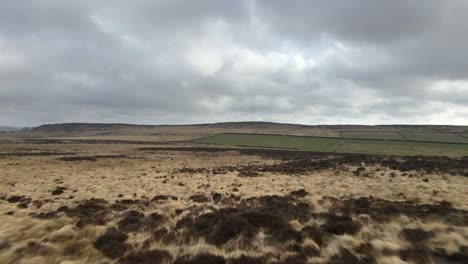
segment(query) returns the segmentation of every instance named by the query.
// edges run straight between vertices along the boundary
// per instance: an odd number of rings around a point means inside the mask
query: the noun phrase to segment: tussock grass
[[[113,159],[98,159],[94,161],[61,162],[54,157],[9,157],[0,160],[0,257],[4,263],[116,263],[121,258],[109,259],[94,244],[109,228],[118,228],[128,236],[122,243],[126,244],[122,257],[135,260],[157,255],[167,263],[199,259],[217,257],[229,263],[247,259],[256,263],[292,263],[293,259],[299,263],[347,263],[351,260],[372,261],[376,263],[414,263],[437,259],[463,258],[468,246],[468,227],[456,219],[465,216],[468,209],[467,176],[394,170],[374,164],[344,164],[333,169],[310,170],[291,174],[275,171],[261,171],[254,177],[240,177],[238,171],[214,170],[224,167],[253,166],[259,168],[287,162],[283,160],[251,155],[242,155],[235,151],[223,153],[208,153],[161,151],[142,153],[136,146],[66,145],[55,145],[54,149],[61,151],[73,150],[81,155],[126,155]],[[234,224],[250,227],[250,234],[241,229],[215,244],[208,234],[220,224],[216,217],[206,229],[188,224],[178,224],[188,216],[196,223],[204,214],[226,215],[226,230],[232,230]],[[103,209],[95,208],[95,215],[107,210],[104,223],[88,222],[77,226],[81,216],[74,210],[91,198],[104,200]],[[399,208],[402,204],[415,211],[424,204],[436,209],[449,208],[442,213],[426,215],[418,213],[404,215],[390,212],[382,218],[373,214],[373,207],[386,211],[390,205]],[[15,194],[29,199],[26,208],[19,208],[20,201],[10,203],[7,199]],[[140,213],[125,220],[135,228],[126,229],[118,225],[131,209]],[[179,173],[181,168],[207,168],[194,173]],[[299,236],[284,236],[276,231],[282,228]],[[46,219],[38,219],[37,214],[55,212]],[[61,194],[51,195],[58,187],[66,187]],[[134,154],[142,155],[142,159],[130,159],[125,157]],[[275,217],[281,218],[272,229],[270,225]],[[196,202],[192,199],[195,194],[205,197]],[[365,167],[364,173],[353,173],[361,166]],[[163,220],[151,218],[151,214],[164,216]],[[259,220],[272,212],[265,223]],[[355,203],[363,208],[345,207]],[[277,197],[278,206],[271,199],[266,197]],[[253,212],[257,214],[256,218],[247,217]],[[163,195],[174,198],[160,199]],[[458,216],[447,218],[446,214]]]

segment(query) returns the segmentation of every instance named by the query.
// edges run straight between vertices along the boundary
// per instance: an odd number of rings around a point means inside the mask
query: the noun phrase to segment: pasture
[[[468,156],[468,144],[426,143],[428,142],[402,141],[368,140],[362,139],[346,139],[318,137],[308,137],[273,135],[243,134],[236,134],[224,133],[197,140],[194,142],[202,143],[237,146],[247,146],[273,148],[279,148],[311,151],[324,152],[351,153],[375,154],[398,155],[436,155],[456,157],[461,156]]]

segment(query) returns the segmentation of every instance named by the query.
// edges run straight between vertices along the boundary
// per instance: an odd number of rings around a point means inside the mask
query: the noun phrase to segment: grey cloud
[[[375,1],[367,0],[345,1],[217,1],[213,0],[197,1],[88,1],[31,0],[27,1],[3,1],[0,5],[0,122],[6,125],[36,125],[48,122],[90,121],[95,122],[164,123],[188,123],[245,120],[263,120],[311,123],[402,123],[423,120],[428,123],[453,122],[467,124],[465,99],[468,95],[468,55],[463,52],[468,43],[466,11],[468,7],[465,1]],[[444,121],[437,112],[448,118]]]
[[[284,1],[262,1],[257,4],[260,13],[271,18],[273,30],[277,30],[287,35],[293,34],[294,38],[313,39],[325,36],[358,42],[387,43],[412,38],[429,30],[440,22],[443,9],[440,1],[432,0],[422,2],[415,0],[397,0],[393,1],[377,0],[333,1],[321,1],[317,0],[305,1],[300,0]]]

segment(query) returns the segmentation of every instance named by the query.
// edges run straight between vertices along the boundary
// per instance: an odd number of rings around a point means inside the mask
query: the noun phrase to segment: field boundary
[[[342,147],[344,143],[342,142],[341,142],[330,151],[336,153],[337,153],[338,150]]]
[[[403,133],[399,132],[394,132],[396,133],[401,136],[401,137],[407,141],[408,141],[408,139]]]

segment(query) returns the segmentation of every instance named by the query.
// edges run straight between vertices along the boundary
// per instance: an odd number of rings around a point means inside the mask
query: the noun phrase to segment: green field
[[[246,146],[271,147],[278,148],[285,148],[306,150],[313,151],[332,151],[339,141],[339,140],[334,139],[307,137],[284,136],[278,135],[266,135],[244,134],[219,134],[203,139],[196,141],[202,143],[210,143],[227,145]]]
[[[273,135],[239,134],[217,134],[194,142],[203,143],[237,146],[246,146],[284,148],[301,150],[325,152],[354,153],[382,154],[395,155],[440,155],[456,157],[461,156],[468,156],[468,144],[453,144],[433,143],[415,142],[393,141],[363,140],[343,139],[331,138],[304,137]]]
[[[421,141],[425,141],[446,142],[451,142],[468,143],[468,138],[465,138],[459,135],[451,133],[425,133],[405,132],[401,132],[401,134],[405,136],[407,140]]]
[[[349,138],[370,139],[386,139],[401,140],[405,140],[402,136],[395,132],[377,132],[357,131],[347,131],[345,132],[341,132],[341,137],[345,138]]]
[[[395,140],[418,141],[444,142],[457,143],[468,143],[468,134],[444,133],[436,132],[432,133],[418,132],[388,132],[384,131],[380,132],[364,131],[341,131],[341,137],[345,138],[368,139],[374,139]]]

